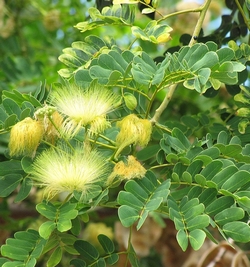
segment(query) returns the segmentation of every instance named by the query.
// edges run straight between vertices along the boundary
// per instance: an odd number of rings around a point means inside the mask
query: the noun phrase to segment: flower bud
[[[137,107],[137,100],[135,96],[133,94],[129,93],[124,93],[124,99],[125,105],[126,105],[128,109],[133,110]]]
[[[33,120],[32,118],[28,117],[23,120],[19,122],[15,125],[12,128],[10,132],[9,148],[10,152],[10,156],[18,156],[22,155],[27,156],[34,157],[37,148],[43,136],[44,130],[42,123],[39,121]]]
[[[131,114],[127,116],[122,120],[118,122],[117,121],[117,125],[120,129],[120,131],[116,139],[118,145],[124,148],[126,146],[132,144],[134,144],[142,146],[146,146],[148,143],[150,139],[152,131],[152,125],[150,121],[146,119],[141,119],[136,116],[137,115]]]
[[[144,177],[146,173],[146,169],[141,165],[139,161],[137,161],[135,157],[131,155],[129,155],[127,159],[127,162],[119,161],[114,167],[113,171],[109,177],[107,181],[108,186],[117,176],[120,180],[128,180],[136,178],[142,178]]]

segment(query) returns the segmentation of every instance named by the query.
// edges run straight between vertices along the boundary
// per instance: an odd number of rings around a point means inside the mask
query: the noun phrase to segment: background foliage
[[[145,256],[132,240],[151,219],[151,228],[158,226],[161,231],[172,231],[180,248],[184,251],[201,249],[207,238],[218,244],[223,240],[239,245],[242,251],[249,250],[250,232],[249,221],[250,199],[250,146],[249,105],[250,101],[249,66],[250,53],[249,38],[249,1],[229,0],[218,2],[206,0],[203,5],[178,1],[168,1],[167,7],[163,1],[101,1],[40,1],[24,0],[17,2],[1,0],[0,5],[0,56],[0,89],[1,93],[0,116],[0,175],[1,251],[0,266],[112,266],[149,266],[152,259],[160,266],[171,266],[171,261],[165,262],[163,252],[154,247]],[[75,84],[84,89],[97,84],[120,95],[119,108],[109,115],[111,126],[102,134],[91,139],[93,147],[105,155],[113,167],[120,160],[126,161],[127,155],[134,155],[142,164],[147,171],[144,177],[123,181],[114,180],[113,184],[108,186],[104,183],[92,188],[91,193],[83,198],[77,191],[65,202],[59,196],[49,200],[43,200],[42,190],[33,183],[31,173],[33,158],[25,157],[10,157],[8,147],[10,130],[14,125],[28,117],[34,117],[35,112],[47,104],[49,92],[70,84]],[[130,143],[120,152],[116,140],[119,129],[115,123],[130,114],[135,114],[140,118],[150,120],[153,126],[150,142],[144,147]],[[130,231],[123,247],[115,231],[117,221]],[[72,146],[84,141],[84,130],[70,140]],[[49,147],[48,143],[43,140],[37,149],[36,157]],[[95,226],[94,234],[90,229],[91,224],[106,222]]]

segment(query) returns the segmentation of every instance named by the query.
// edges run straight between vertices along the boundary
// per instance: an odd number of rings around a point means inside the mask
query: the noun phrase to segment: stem
[[[128,47],[128,50],[130,50],[135,42],[139,39],[137,38],[135,38],[130,44]]]
[[[250,23],[248,19],[246,17],[244,13],[244,11],[241,6],[238,0],[235,0],[237,6],[241,14],[248,29],[250,30]]]
[[[159,119],[161,115],[168,105],[170,101],[177,86],[176,84],[171,86],[170,86],[169,90],[165,97],[163,101],[158,108],[157,108],[153,117],[151,120],[151,121],[154,125]]]
[[[194,12],[200,12],[202,11],[202,7],[198,7],[200,8],[193,9],[181,10],[167,15],[158,20],[158,22],[160,22],[169,18],[175,16],[182,14]]]
[[[64,136],[59,129],[55,124],[51,116],[48,116],[49,119],[52,124],[56,130],[57,130],[61,137],[74,152],[75,150],[74,148],[70,143]]]
[[[132,232],[132,226],[130,226],[130,227],[129,231],[130,229],[129,234],[128,242],[127,257],[125,266],[127,267],[128,265],[129,260],[128,255],[128,253],[130,253],[131,246]]]
[[[196,24],[196,26],[193,33],[192,37],[189,44],[190,48],[195,42],[195,38],[193,37],[198,36],[199,36],[200,31],[202,27],[203,21],[204,23],[205,16],[209,7],[209,6],[211,2],[211,0],[206,0],[206,1],[201,8],[201,10],[199,18]]]
[[[88,139],[89,142],[96,144],[109,149],[115,150],[117,147],[116,146],[112,146],[96,141],[97,140]]]
[[[128,90],[134,91],[138,93],[139,94],[140,94],[149,100],[150,100],[150,98],[147,94],[142,92],[143,91],[138,91],[138,89],[133,87],[127,86],[126,84],[126,86],[118,84],[116,84],[112,86],[121,87],[123,89],[124,87]],[[125,81],[120,81],[123,82]],[[118,81],[119,83],[119,80]]]
[[[155,124],[155,128],[156,127],[164,131],[171,133],[173,131],[164,125],[159,124],[161,123],[156,122]]]
[[[151,9],[154,9],[154,12],[158,14],[159,16],[163,17],[163,13],[162,15],[157,9],[153,7],[149,4],[146,3],[146,1],[139,1],[139,3],[144,4],[142,5],[146,6]]]
[[[115,142],[104,135],[100,134],[99,133],[99,137],[109,142],[110,144],[115,145],[116,145],[116,142]]]
[[[170,163],[166,163],[166,164],[157,165],[150,168],[149,169],[149,170],[153,170],[154,169],[166,167],[172,166],[174,165]]]

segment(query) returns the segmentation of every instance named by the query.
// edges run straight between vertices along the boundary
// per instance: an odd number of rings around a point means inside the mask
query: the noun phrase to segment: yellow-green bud
[[[44,131],[43,124],[39,121],[33,120],[32,118],[28,117],[23,120],[19,122],[15,125],[12,128],[10,132],[9,149],[10,156],[14,156],[14,155],[18,156],[22,155],[27,156],[34,157],[37,148],[42,138]]]
[[[146,169],[141,165],[139,161],[137,161],[135,157],[131,155],[129,155],[127,161],[128,162],[119,161],[114,167],[113,171],[109,177],[107,181],[108,186],[117,176],[120,180],[128,180],[136,178],[142,178],[144,177],[146,173]]]
[[[150,121],[146,119],[142,119],[138,118],[135,114],[131,114],[127,116],[122,120],[118,122],[117,121],[117,125],[120,129],[120,131],[116,139],[117,143],[120,145],[124,143],[133,144],[137,144],[141,146],[146,146],[148,143],[150,139],[152,131],[152,125]]]
[[[137,100],[135,96],[133,94],[129,93],[124,93],[124,101],[128,109],[133,110],[137,107]]]
[[[119,147],[116,153],[116,157],[126,146],[133,144],[137,145],[142,146],[142,147],[147,145],[150,139],[152,131],[152,125],[150,121],[146,119],[141,119],[136,116],[137,115],[131,114],[130,114],[117,123],[117,126],[121,129],[116,138],[116,141]]]

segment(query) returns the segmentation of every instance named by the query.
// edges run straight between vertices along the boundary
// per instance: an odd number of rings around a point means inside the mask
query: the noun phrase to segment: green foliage
[[[66,62],[67,65],[75,68],[75,79],[77,84],[81,84],[84,82],[90,82],[95,79],[100,83],[112,86],[126,83],[127,86],[136,86],[139,90],[143,86],[149,89],[160,90],[171,85],[171,84],[184,82],[184,86],[189,89],[195,89],[198,93],[203,93],[209,88],[220,89],[221,83],[234,84],[238,82],[238,72],[244,71],[245,67],[242,63],[236,61],[232,61],[235,57],[234,51],[230,47],[217,49],[217,44],[210,42],[203,44],[197,43],[191,47],[187,46],[182,47],[179,52],[173,54],[167,53],[165,58],[158,66],[144,51],[135,55],[129,51],[121,51],[116,46],[110,47],[102,41],[98,41],[98,37],[90,36],[87,41],[91,41],[93,47],[96,43],[101,45],[95,51],[106,49],[105,53],[95,55],[95,58],[90,62],[84,59],[84,55],[88,54],[88,46],[82,46],[80,50],[76,50],[73,43],[72,49],[63,50],[67,54],[58,59],[65,63],[66,57],[71,63]],[[64,72],[62,69],[59,73],[65,78],[69,78],[68,74],[64,76]],[[85,70],[81,70],[81,66],[85,66]],[[82,57],[80,52],[83,52]]]
[[[88,242],[83,240],[79,240],[75,242],[75,248],[80,254],[80,258],[78,259],[73,259],[71,262],[72,265],[76,267],[81,266],[104,266],[102,267],[113,265],[118,261],[119,257],[119,256],[115,251],[115,247],[113,241],[111,240],[106,236],[102,234],[98,236],[98,240],[105,253],[106,254],[100,255],[100,254],[96,248]]]
[[[38,259],[42,253],[44,247],[47,242],[39,235],[37,231],[33,230],[28,230],[26,231],[17,232],[14,234],[14,238],[8,238],[5,245],[1,246],[1,254],[6,257],[10,259],[16,260],[11,262],[11,261],[7,259],[5,261],[1,266],[5,267],[12,266],[35,266]]]
[[[65,27],[55,23],[52,30],[46,22],[36,22],[36,27],[9,37],[0,46],[0,51],[5,53],[1,65],[4,75],[0,74],[1,95],[0,112],[0,196],[6,204],[23,202],[25,207],[33,206],[36,217],[32,223],[21,220],[12,237],[7,238],[1,249],[0,266],[36,266],[37,262],[49,267],[60,266],[111,266],[116,264],[124,254],[132,266],[142,266],[132,239],[133,226],[138,232],[145,226],[148,219],[152,218],[163,227],[170,219],[176,230],[176,239],[183,252],[189,247],[199,251],[207,237],[216,243],[224,239],[249,245],[250,239],[249,215],[250,209],[250,96],[249,73],[250,47],[245,40],[249,31],[248,17],[249,2],[239,1],[243,8],[235,4],[227,6],[233,14],[223,16],[221,25],[211,34],[202,33],[201,27],[209,6],[209,0],[196,10],[199,15],[191,36],[183,32],[179,36],[171,22],[179,13],[169,14],[159,2],[161,8],[167,15],[162,15],[155,1],[116,1],[112,5],[99,9],[92,6],[87,10],[87,1],[82,13],[88,15],[75,21],[65,14]],[[33,155],[10,156],[8,145],[13,127],[28,117],[39,122],[44,129]],[[25,42],[23,51],[20,38],[21,34],[37,33],[38,28],[47,38],[41,42],[47,48],[51,42],[59,61],[50,65],[49,56],[51,50],[45,51],[46,59],[31,57],[31,63],[23,53],[27,50],[27,56],[36,54]],[[49,163],[55,159],[48,154],[52,147],[58,153],[54,168],[37,170],[45,176],[43,181],[38,182],[32,174],[34,163],[46,149]],[[53,101],[50,90],[78,90],[79,99],[58,105]],[[113,237],[114,221],[120,222],[123,227],[130,228],[124,251],[120,251]],[[89,87],[112,91],[118,98],[102,103],[101,94],[92,101]],[[85,118],[79,98],[87,96],[86,106],[90,103],[92,118]],[[29,127],[21,129],[23,138],[16,138],[16,142],[20,147],[24,141],[30,141]],[[104,158],[90,164],[88,157],[90,151],[98,152]],[[72,12],[78,8],[76,1],[71,1],[75,6],[72,10],[64,0],[64,4],[55,4],[63,14],[68,7]],[[44,0],[34,8],[44,16],[48,8]],[[71,37],[59,45],[55,32]],[[100,175],[96,170],[99,164],[110,166]],[[101,221],[92,233],[87,226]],[[9,3],[7,7],[17,15],[18,11]],[[20,7],[22,27],[27,26],[22,19],[24,10]],[[124,121],[132,113],[136,119]],[[26,1],[25,7],[33,7],[32,2]],[[77,158],[73,157],[75,149],[80,150]],[[124,143],[119,142],[119,134],[123,134]],[[54,66],[60,75],[55,77]],[[60,163],[60,155],[67,155]],[[151,19],[157,13],[158,19]],[[144,13],[150,18],[142,18]],[[33,134],[37,129],[30,128]],[[75,167],[80,162],[80,168]]]
[[[120,191],[117,200],[120,205],[118,212],[119,218],[122,224],[126,227],[128,227],[135,223],[138,219],[137,229],[139,230],[145,221],[150,212],[157,210],[160,207],[161,203],[167,199],[169,192],[170,181],[168,179],[159,185],[157,180],[153,173],[148,173],[145,178],[136,182],[132,180],[127,182],[124,187],[126,191]]]
[[[77,210],[75,208],[77,204],[68,202],[64,204],[61,206],[57,207],[50,202],[42,202],[37,205],[37,211],[42,215],[51,220],[42,224],[39,229],[39,233],[44,239],[48,239],[54,229],[58,229],[59,232],[64,232],[72,228],[72,225],[71,220],[75,218],[78,214]]]

